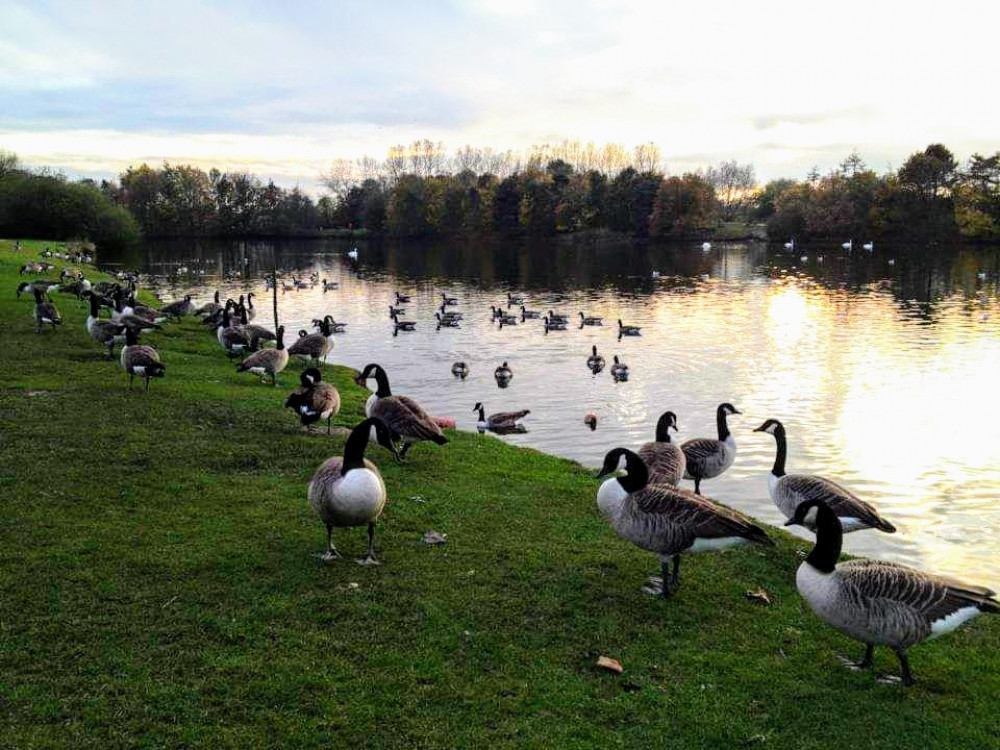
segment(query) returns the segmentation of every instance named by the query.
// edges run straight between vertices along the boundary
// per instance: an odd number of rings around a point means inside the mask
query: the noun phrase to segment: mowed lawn
[[[617,538],[596,512],[594,473],[577,464],[474,434],[450,432],[448,446],[418,445],[401,466],[376,446],[368,451],[385,476],[390,497],[375,540],[382,567],[359,567],[350,560],[365,550],[364,529],[335,532],[344,560],[326,567],[316,558],[326,534],[306,501],[306,486],[317,465],[343,447],[343,436],[307,435],[282,404],[303,366],[292,363],[275,389],[237,372],[211,335],[193,318],[150,337],[167,366],[167,378],[128,392],[125,375],[83,331],[87,307],[73,297],[53,294],[65,322],[58,331],[35,334],[31,300],[15,298],[19,265],[50,243],[29,241],[21,254],[0,243],[0,747],[332,747],[755,747],[799,748],[1000,747],[1000,618],[981,617],[959,632],[911,651],[917,686],[905,690],[843,668],[837,655],[860,656],[862,648],[818,622],[794,590],[794,575],[805,543],[772,529],[776,548],[753,547],[686,559],[681,590],[667,602],[640,592],[656,558]],[[346,367],[323,369],[345,397],[340,426],[359,422],[367,392],[353,384]],[[598,654],[622,661],[622,676],[596,669]],[[447,545],[429,547],[420,538],[429,529],[448,534]],[[879,672],[898,670],[892,653],[878,651]],[[768,607],[744,595],[762,586],[774,602]]]

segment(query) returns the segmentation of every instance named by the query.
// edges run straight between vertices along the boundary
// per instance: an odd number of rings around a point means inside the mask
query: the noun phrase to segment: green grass
[[[301,366],[291,365],[277,390],[237,373],[199,323],[187,321],[151,338],[167,365],[167,379],[129,393],[125,376],[84,333],[85,305],[56,294],[65,322],[59,331],[35,335],[30,301],[14,299],[18,265],[29,257],[0,242],[0,555],[0,747],[755,747],[997,747],[1000,741],[996,711],[1000,685],[1000,618],[980,618],[955,634],[912,651],[917,687],[903,691],[841,667],[836,654],[860,655],[861,648],[817,621],[793,589],[799,542],[775,530],[776,546],[693,557],[683,566],[684,584],[673,600],[661,601],[639,592],[656,559],[617,538],[596,513],[592,473],[573,463],[471,434],[453,433],[447,447],[419,445],[400,466],[379,448],[368,452],[385,476],[390,498],[375,541],[381,568],[319,564],[325,533],[306,503],[305,487],[316,466],[342,449],[342,437],[306,436],[281,404]],[[347,368],[326,369],[345,399],[337,424],[349,426],[361,417],[365,393],[351,382]],[[352,557],[364,552],[364,529],[337,532],[338,547]],[[622,677],[594,669],[598,653],[618,658],[626,668]],[[772,594],[771,608],[748,601],[743,593],[761,586]],[[429,547],[419,540],[431,528],[448,534],[447,546]],[[895,657],[879,651],[877,669],[895,674]],[[31,258],[44,243],[26,242]]]

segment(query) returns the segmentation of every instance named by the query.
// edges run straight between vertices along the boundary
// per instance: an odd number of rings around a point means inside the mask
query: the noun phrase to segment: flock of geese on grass
[[[887,645],[897,654],[902,684],[914,682],[906,653],[911,646],[951,631],[981,612],[1000,614],[1000,603],[989,589],[893,563],[861,558],[839,563],[843,534],[862,530],[897,531],[873,506],[828,477],[786,473],[787,441],[784,425],[770,418],[755,430],[774,436],[777,451],[768,482],[771,499],[790,525],[801,525],[816,534],[816,544],[797,570],[796,586],[817,616],[866,647],[864,658],[852,667],[869,668],[876,645]],[[740,411],[725,402],[716,408],[717,436],[673,443],[669,431],[678,429],[676,413],[666,410],[657,421],[653,439],[635,451],[621,446],[607,452],[598,478],[608,477],[598,488],[596,499],[600,514],[620,537],[658,556],[661,576],[650,578],[645,590],[668,598],[680,585],[680,556],[753,543],[774,546],[767,533],[743,514],[701,495],[701,482],[720,476],[733,465],[738,449],[727,419]],[[82,294],[90,298],[86,332],[106,349],[110,359],[115,343],[123,343],[119,362],[131,379],[162,377],[166,371],[155,348],[137,343],[141,334],[160,329],[165,321],[199,313],[228,355],[248,354],[236,369],[276,382],[292,354],[310,364],[284,403],[307,428],[326,420],[328,433],[341,404],[337,388],[325,382],[315,364],[331,351],[335,322],[330,316],[312,321],[319,333],[302,332],[293,346],[285,349],[281,325],[274,333],[248,322],[253,316],[252,294],[221,304],[219,297],[195,310],[190,295],[157,309],[136,303],[134,280],[107,282],[92,285]],[[367,551],[359,564],[379,565],[374,550],[375,525],[387,502],[386,486],[375,464],[364,457],[371,438],[401,462],[416,442],[448,443],[440,423],[412,398],[393,393],[385,369],[373,362],[359,372],[357,384],[376,383],[365,405],[366,418],[350,431],[342,455],[328,459],[315,472],[308,486],[308,500],[326,528],[327,543],[321,559],[329,562],[341,557],[333,542],[333,529],[366,526],[368,535]],[[62,319],[47,294],[60,288],[60,283],[40,280],[18,286],[18,295],[29,289],[35,297],[34,317],[40,333],[44,325],[58,326]],[[528,411],[487,414],[481,401],[474,406],[480,430],[516,428]],[[587,366],[604,365],[594,346]],[[452,371],[461,378],[469,372],[464,363],[455,363]],[[601,320],[581,315],[581,325],[597,325]],[[497,377],[512,377],[506,362],[497,371]],[[679,487],[683,479],[694,481],[694,491]],[[508,295],[508,305],[523,305],[523,299]],[[110,319],[99,318],[102,306],[111,309]],[[260,348],[267,339],[277,342],[274,349]],[[445,295],[442,308],[457,303]],[[409,301],[397,292],[396,305]]]

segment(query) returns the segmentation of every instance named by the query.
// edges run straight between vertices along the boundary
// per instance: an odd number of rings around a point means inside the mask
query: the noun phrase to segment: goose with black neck
[[[650,474],[649,481],[654,484],[666,484],[677,487],[685,474],[686,460],[684,453],[677,443],[671,442],[669,430],[678,431],[676,414],[671,411],[666,411],[659,417],[655,431],[655,441],[646,443],[640,447],[638,454],[647,466]]]
[[[366,401],[366,416],[381,419],[389,429],[394,439],[402,440],[403,446],[398,457],[403,458],[414,443],[425,441],[430,441],[441,446],[448,442],[440,427],[433,419],[416,401],[406,396],[393,396],[387,374],[381,366],[375,363],[369,363],[361,372],[355,380],[360,385],[366,385],[368,380],[373,377],[376,381],[376,389]]]
[[[687,441],[681,445],[686,461],[686,470],[684,478],[693,480],[695,484],[695,493],[700,495],[700,485],[703,480],[717,477],[731,467],[736,457],[736,443],[728,427],[727,417],[740,413],[731,403],[722,403],[717,408],[716,420],[718,438],[697,438]]]

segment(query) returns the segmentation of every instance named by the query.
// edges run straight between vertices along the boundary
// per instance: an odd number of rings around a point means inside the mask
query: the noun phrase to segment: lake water
[[[358,244],[358,263],[346,257],[353,244],[334,241],[149,243],[128,258],[104,258],[152,273],[161,296],[168,302],[189,291],[200,304],[218,287],[224,297],[256,291],[257,322],[271,324],[271,302],[262,280],[275,262],[283,279],[315,272],[341,286],[325,293],[322,286],[278,294],[281,318],[292,338],[314,318],[329,314],[349,324],[329,359],[357,368],[378,361],[388,372],[394,393],[413,395],[434,414],[455,417],[460,428],[475,430],[474,403],[483,401],[488,412],[530,408],[527,433],[499,438],[598,466],[607,450],[649,441],[662,410],[677,412],[681,439],[714,435],[716,404],[728,400],[744,413],[729,420],[740,452],[731,471],[702,485],[705,494],[777,525],[784,520],[768,498],[767,479],[775,451],[773,437],[751,431],[770,416],[784,421],[789,437],[788,471],[820,474],[836,479],[873,503],[900,529],[894,536],[864,531],[846,537],[846,551],[879,556],[1000,586],[1000,408],[1000,306],[997,299],[998,251],[888,246],[849,254],[834,244],[801,246],[793,252],[765,244],[667,245],[620,242],[568,242],[560,239],[537,243]],[[539,320],[499,329],[491,320],[490,305],[505,304],[508,291],[525,297],[528,309],[605,317],[605,326],[545,333]],[[631,368],[628,382],[615,383],[608,369],[594,376],[585,364],[593,344],[608,361],[617,353]],[[465,317],[460,329],[436,328],[434,315],[443,294],[458,298]],[[395,335],[387,309],[396,291],[411,296],[404,319],[417,321],[416,332]],[[515,374],[508,388],[499,389],[492,372],[506,360]],[[617,339],[616,319],[642,327],[641,337]],[[472,370],[465,381],[452,377],[450,365],[462,359]],[[592,432],[582,421],[588,411],[598,415],[598,428]],[[290,388],[297,380],[289,371],[282,384]],[[172,276],[182,264],[193,273]]]

